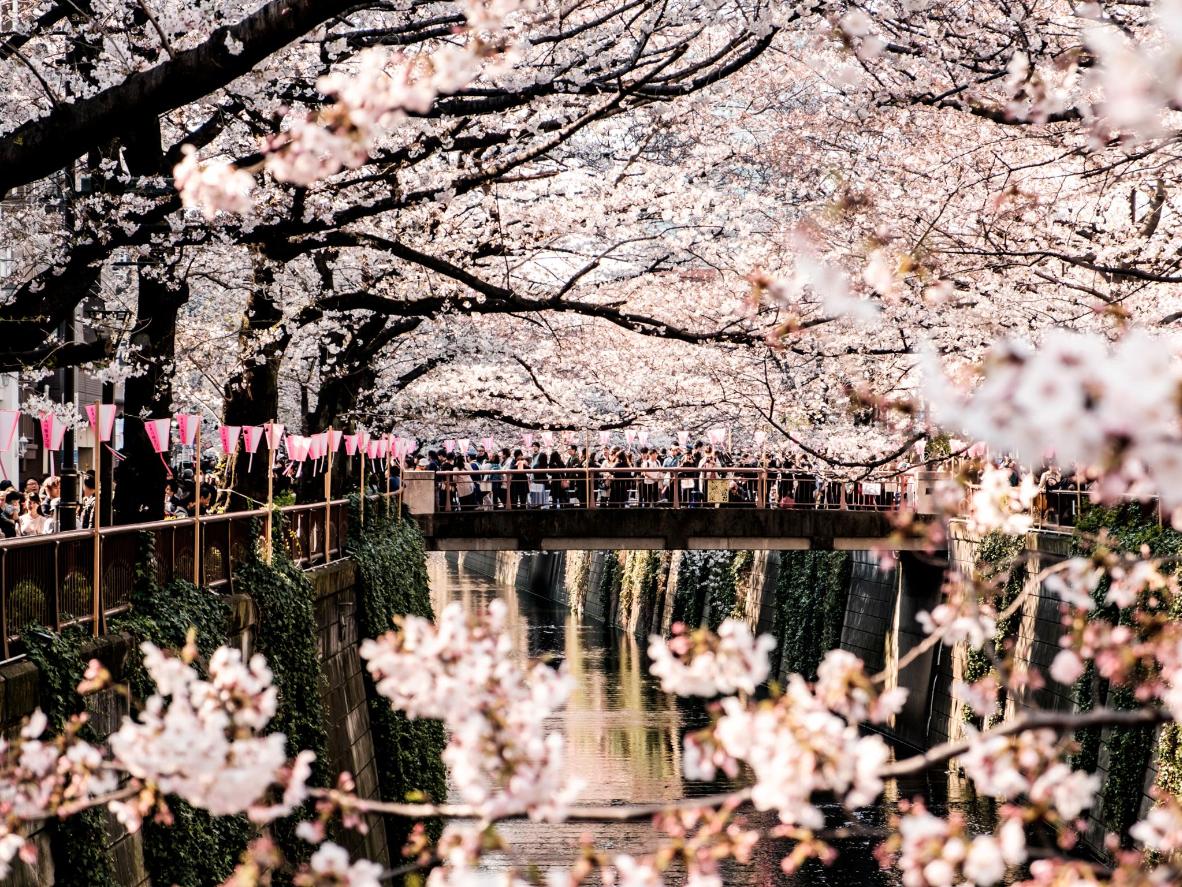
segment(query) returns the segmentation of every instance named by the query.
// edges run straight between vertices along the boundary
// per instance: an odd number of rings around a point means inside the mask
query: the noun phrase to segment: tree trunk
[[[289,335],[282,335],[262,346],[260,360],[259,335],[273,328],[282,321],[282,312],[270,292],[274,281],[274,268],[266,258],[257,253],[255,264],[255,285],[251,290],[239,335],[239,372],[224,385],[224,420],[227,425],[257,426],[276,419],[278,411],[278,377],[284,351],[289,340]],[[232,510],[243,510],[261,507],[267,500],[267,469],[269,456],[264,438],[252,460],[240,443],[234,474],[233,489],[241,495],[232,497]]]
[[[171,366],[174,355],[177,313],[188,297],[187,283],[173,289],[162,282],[141,276],[137,301],[137,324],[132,336],[137,374],[126,380],[124,402],[124,458],[116,468],[116,486],[113,504],[116,522],[122,524],[164,519],[164,485],[168,471],[149,440],[141,416],[158,417],[171,414],[172,404]]]

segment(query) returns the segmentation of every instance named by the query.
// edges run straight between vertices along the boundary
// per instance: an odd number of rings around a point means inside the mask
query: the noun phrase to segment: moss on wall
[[[84,710],[83,699],[75,692],[86,668],[81,649],[90,637],[80,628],[68,629],[60,634],[35,625],[25,630],[22,637],[28,657],[39,669],[38,704],[48,721],[48,734],[60,733],[69,717]],[[106,812],[100,809],[92,809],[64,820],[55,820],[48,824],[50,849],[54,860],[55,887],[118,887],[109,851]],[[81,733],[81,737],[93,743],[97,738],[88,724]]]
[[[976,553],[976,568],[982,579],[996,580],[1000,590],[993,602],[996,612],[1001,613],[1015,601],[1021,592],[1029,576],[1024,536],[1012,536],[993,531],[982,539]],[[969,647],[965,654],[965,664],[962,679],[967,683],[973,683],[986,677],[993,669],[992,661],[985,651]],[[1021,621],[1020,613],[1016,613],[1007,618],[998,620],[992,642],[996,654],[1001,655],[1016,635]],[[962,711],[966,721],[974,723],[979,727],[993,724],[1000,720],[1006,704],[1006,691],[1003,686],[998,695],[995,711],[987,718],[977,717],[967,705]]]
[[[839,647],[848,595],[852,559],[847,551],[787,551],[782,553],[776,582],[773,632],[779,640],[780,673],[798,673],[815,680],[817,668],[825,652]]]
[[[1122,842],[1128,844],[1127,830],[1137,819],[1144,795],[1143,790],[1147,767],[1155,751],[1154,732],[1150,727],[1114,727],[1107,732],[1108,770],[1102,789],[1104,826],[1121,836]],[[1116,508],[1089,508],[1081,515],[1075,547],[1078,554],[1090,553],[1099,534],[1105,533],[1105,543],[1110,549],[1125,552],[1139,552],[1144,546],[1153,557],[1176,557],[1182,553],[1182,534],[1159,522],[1155,513],[1138,503],[1129,503]],[[1138,706],[1130,688],[1111,686],[1099,677],[1091,663],[1073,690],[1078,707],[1087,710],[1100,703],[1119,710]],[[1156,744],[1159,763],[1158,786],[1177,794],[1179,790],[1178,729],[1165,728]],[[1089,619],[1103,619],[1116,624],[1133,625],[1130,613],[1104,603],[1109,584],[1106,577],[1094,592],[1096,607],[1089,614]],[[1101,738],[1099,729],[1078,731],[1076,738],[1082,748],[1075,765],[1091,771],[1098,767]],[[1179,619],[1178,602],[1173,602],[1169,616]]]
[[[363,637],[375,637],[391,629],[395,616],[412,615],[433,619],[422,536],[415,522],[390,520],[379,513],[369,513],[364,533],[358,532],[349,540],[348,551],[358,565],[359,626]],[[446,740],[442,723],[431,720],[410,720],[379,695],[367,673],[365,677],[367,702],[381,792],[384,800],[399,801],[427,798],[438,801],[446,800],[446,772],[440,756]],[[414,823],[390,816],[386,821],[387,842],[393,857],[400,852]],[[429,829],[438,837],[442,824],[433,821]]]
[[[112,620],[112,630],[130,633],[135,645],[124,667],[132,699],[145,700],[155,689],[143,665],[138,646],[146,640],[161,648],[178,650],[185,645],[189,631],[194,629],[199,652],[199,668],[227,638],[230,610],[223,598],[182,580],[161,586],[152,563],[153,539],[150,533],[142,534],[130,611]],[[167,800],[174,822],[169,827],[148,819],[142,827],[142,844],[146,869],[153,883],[193,887],[223,882],[233,871],[249,839],[251,827],[244,817],[213,817],[173,796]]]

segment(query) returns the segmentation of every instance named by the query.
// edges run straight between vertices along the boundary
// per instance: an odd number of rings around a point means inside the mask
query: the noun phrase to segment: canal
[[[478,609],[497,597],[507,603],[514,648],[521,655],[565,664],[575,684],[570,701],[553,726],[566,734],[568,771],[586,784],[578,803],[599,805],[660,802],[717,792],[725,786],[682,780],[680,759],[681,735],[709,721],[702,705],[666,695],[648,674],[644,645],[627,634],[590,621],[579,622],[567,609],[549,600],[456,568],[441,556],[430,557],[431,594],[436,612],[449,601],[460,601],[466,609]],[[610,854],[642,855],[654,845],[655,831],[648,823],[558,824],[515,821],[503,824],[499,831],[513,850],[488,858],[490,884],[497,882],[492,870],[513,863],[538,865],[541,869],[565,867],[579,855],[580,839],[589,835],[596,847]],[[725,884],[782,884],[804,887],[827,885],[898,885],[897,873],[882,871],[873,856],[873,839],[842,841],[839,861],[829,868],[812,862],[789,877],[780,871],[780,861],[791,847],[783,842],[760,841],[750,866],[733,866],[724,871]],[[990,800],[971,798],[959,776],[940,768],[906,781],[890,782],[878,807],[858,812],[856,822],[871,827],[890,815],[899,799],[923,797],[935,813],[957,807],[981,832],[990,829],[994,818]],[[851,821],[835,804],[827,809],[833,826]],[[748,822],[762,815],[749,810]]]

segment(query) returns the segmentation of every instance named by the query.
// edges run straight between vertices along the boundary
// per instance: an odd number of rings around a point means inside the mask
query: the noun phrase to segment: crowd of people
[[[437,472],[437,507],[441,509],[559,508],[592,504],[604,507],[656,507],[720,505],[827,508],[897,508],[910,493],[906,464],[899,464],[897,478],[883,482],[850,482],[832,476],[800,455],[791,454],[739,452],[732,453],[702,441],[685,446],[604,446],[595,451],[574,445],[544,447],[536,440],[530,447],[505,448],[470,447],[466,454],[430,449],[416,460],[417,468]]]
[[[446,510],[600,507],[749,506],[785,508],[896,508],[915,501],[915,473],[904,459],[886,468],[883,480],[850,481],[800,453],[729,451],[702,440],[683,446],[604,446],[591,450],[575,444],[544,446],[536,440],[531,445],[501,448],[470,445],[464,454],[453,448],[419,448],[407,458],[407,466],[436,472],[436,508]],[[19,489],[11,480],[0,480],[0,539],[57,532],[61,492],[61,477],[50,475],[40,481],[28,477]],[[202,483],[196,485],[193,461],[174,465],[163,489],[165,519],[187,518],[199,509],[202,514],[226,510],[232,492],[222,480],[225,464],[211,453],[202,457]],[[1082,480],[1045,465],[1038,475],[1039,510],[1059,521],[1073,522]],[[398,491],[400,484],[399,463],[392,459],[388,465],[374,462],[366,482],[370,494]],[[94,527],[95,489],[93,472],[81,477],[77,527],[84,529]],[[292,489],[296,467],[280,457],[275,464],[276,493]],[[1020,467],[1012,459],[997,466],[1011,468],[1016,479]]]
[[[9,479],[0,480],[0,538],[13,538],[19,536],[37,535],[54,532],[57,526],[57,513],[60,500],[60,477],[49,475],[42,481],[29,477],[21,490]],[[93,478],[90,478],[91,487],[93,491]]]
[[[9,479],[0,480],[0,539],[55,533],[59,528],[59,512],[61,505],[61,477],[49,475],[40,481],[33,477],[27,478],[20,489]],[[194,513],[197,493],[192,463],[185,467],[177,466],[164,485],[164,518],[184,518]],[[96,486],[93,472],[85,472],[80,479],[80,492],[76,526],[80,529],[94,528],[96,501]],[[200,486],[201,508],[206,511],[212,509],[221,489],[211,461],[211,472]]]

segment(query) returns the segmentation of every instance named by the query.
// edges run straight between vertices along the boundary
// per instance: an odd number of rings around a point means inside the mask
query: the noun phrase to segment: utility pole
[[[79,487],[79,476],[75,459],[75,435],[72,425],[68,425],[63,441],[63,450],[60,472],[61,481],[59,505],[57,511],[57,529],[63,531],[76,529],[78,525],[79,503],[78,499]],[[70,408],[75,410],[76,388],[76,369],[73,365],[60,368],[61,396],[62,402]],[[62,323],[61,338],[67,345],[75,343],[76,327],[74,312]]]
[[[95,449],[95,464],[96,476],[100,481],[98,502],[95,507],[105,528],[113,525],[114,458],[110,449],[99,442],[96,434]],[[115,404],[115,383],[103,382],[101,401],[105,404]]]

